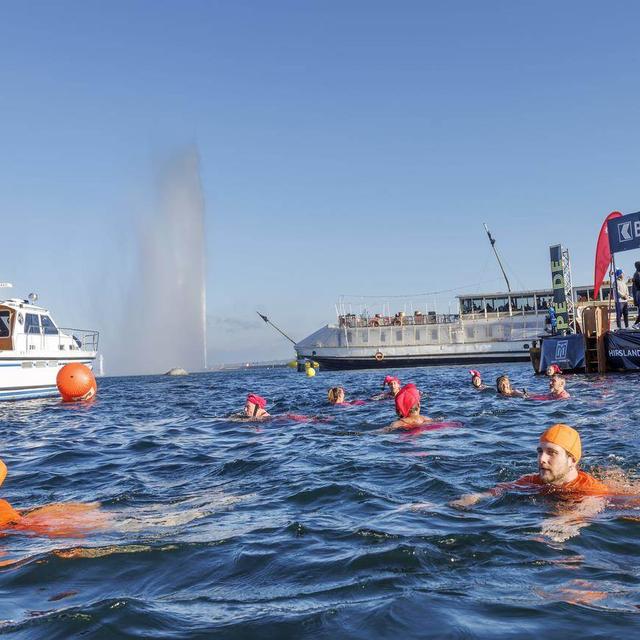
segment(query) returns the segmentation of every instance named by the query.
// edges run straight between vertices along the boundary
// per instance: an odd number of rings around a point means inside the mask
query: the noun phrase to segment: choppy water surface
[[[413,435],[375,432],[395,418],[391,400],[344,408],[326,405],[326,390],[337,383],[346,386],[349,399],[366,398],[380,390],[380,372],[321,372],[314,380],[286,369],[196,375],[185,378],[151,377],[102,379],[97,402],[87,407],[63,405],[54,400],[0,404],[1,454],[10,470],[0,494],[19,509],[60,501],[100,501],[113,524],[83,537],[51,537],[8,531],[0,541],[0,635],[29,638],[112,637],[221,638],[496,638],[561,637],[578,632],[581,638],[632,637],[640,631],[639,510],[614,504],[587,521],[564,517],[550,498],[508,493],[465,511],[448,506],[451,499],[535,471],[537,437],[552,422],[565,421],[579,428],[583,441],[583,468],[634,479],[639,474],[637,376],[569,377],[570,401],[544,403],[502,399],[472,390],[465,367],[397,370],[403,382],[413,381],[425,392],[425,415],[463,421],[464,427]],[[242,406],[248,390],[267,396],[271,414],[294,413],[330,417],[332,421],[307,423],[282,419],[256,425],[228,421],[223,417]],[[534,377],[527,365],[482,368],[489,381],[505,370],[517,386],[543,393],[547,380]]]

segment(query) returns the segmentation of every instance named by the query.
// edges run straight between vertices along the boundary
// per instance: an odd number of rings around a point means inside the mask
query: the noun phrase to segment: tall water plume
[[[182,367],[190,371],[206,369],[206,314],[204,205],[197,148],[192,147],[170,159],[159,173],[157,203],[152,214],[144,219],[138,231],[138,251],[123,331],[113,373],[162,373],[174,367]]]

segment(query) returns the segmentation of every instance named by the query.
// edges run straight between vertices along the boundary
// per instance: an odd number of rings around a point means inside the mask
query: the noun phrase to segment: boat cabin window
[[[40,329],[39,316],[36,314],[27,313],[25,316],[25,322],[24,329],[26,334],[40,334]]]
[[[575,298],[577,302],[585,302],[589,301],[593,299],[593,291],[589,291],[588,289],[580,289],[575,291]]]
[[[516,296],[512,297],[512,309],[514,310],[527,312],[535,310],[535,301],[533,295],[524,295],[522,296]]]
[[[49,316],[43,315],[40,317],[43,330],[44,334],[58,334],[58,330],[57,328]]]
[[[9,310],[2,310],[0,313],[0,337],[10,337],[10,319],[11,315]]]

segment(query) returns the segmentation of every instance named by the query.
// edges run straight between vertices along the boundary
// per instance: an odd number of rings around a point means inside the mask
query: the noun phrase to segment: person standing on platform
[[[636,261],[634,266],[636,270],[633,276],[632,283],[632,294],[634,302],[638,310],[636,321],[632,328],[640,329],[640,261]]]
[[[629,328],[628,313],[628,303],[632,301],[632,298],[630,297],[627,285],[624,279],[624,274],[622,269],[617,269],[615,273],[616,281],[617,300],[616,303],[616,320],[617,328],[621,330],[621,318],[624,318],[625,328]]]

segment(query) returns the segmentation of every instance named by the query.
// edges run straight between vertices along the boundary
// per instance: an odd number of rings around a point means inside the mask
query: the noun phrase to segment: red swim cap
[[[396,411],[404,418],[408,417],[411,410],[420,402],[420,392],[413,383],[409,383],[402,388],[395,397],[395,403]]]
[[[477,377],[481,378],[481,374],[479,371],[475,370],[469,370],[469,372],[472,376],[473,377]]]
[[[562,373],[562,371],[560,367],[556,364],[552,364],[549,368],[553,370],[553,374],[558,374]]]
[[[267,404],[267,400],[262,397],[255,394],[250,393],[247,397],[247,401],[256,405],[261,409],[265,408]]]
[[[391,384],[393,382],[397,382],[395,383],[401,384],[399,379],[398,378],[393,376],[387,375],[384,380],[383,385]]]

